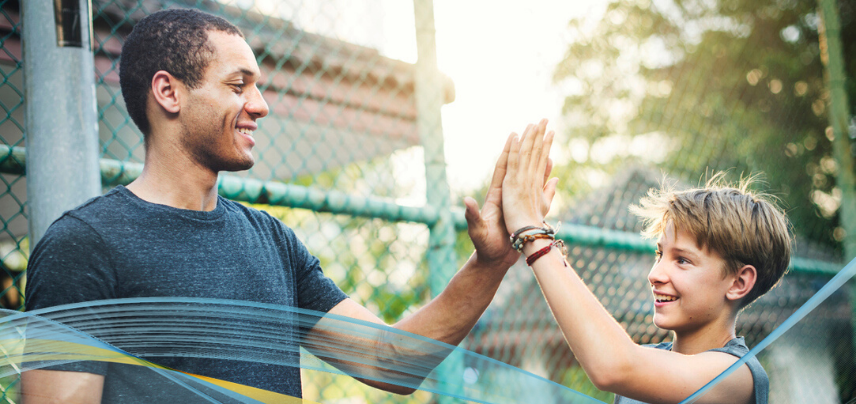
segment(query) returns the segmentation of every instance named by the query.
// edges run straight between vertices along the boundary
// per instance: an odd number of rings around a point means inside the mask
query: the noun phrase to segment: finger
[[[549,175],[548,164],[550,151],[555,134],[553,131],[549,131],[544,137],[542,141],[543,145],[537,167],[537,173],[541,173],[545,179],[545,181],[541,183],[544,184]]]
[[[513,176],[518,172],[518,169],[520,157],[520,137],[513,133],[512,133],[508,156],[507,159],[506,172],[506,176],[510,175]]]
[[[536,171],[544,169],[541,166],[541,162],[544,146],[544,135],[546,130],[547,120],[543,118],[535,128],[532,149],[532,154],[528,169],[530,170],[530,173],[539,173],[543,171]],[[542,184],[538,184],[536,185],[542,186]]]
[[[532,158],[532,146],[535,133],[535,125],[529,124],[526,129],[520,142],[519,161],[517,165],[519,171],[517,171],[518,176],[521,175],[525,175],[527,170],[529,169],[530,162]],[[525,177],[520,179],[525,181]]]
[[[518,135],[512,132],[507,139],[504,148],[497,161],[490,185],[489,190],[501,187],[502,182],[505,176],[507,167],[509,154],[513,138]]]

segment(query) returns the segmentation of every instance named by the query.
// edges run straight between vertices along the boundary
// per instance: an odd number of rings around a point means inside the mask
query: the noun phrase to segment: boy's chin
[[[663,316],[655,314],[653,319],[653,323],[657,328],[670,331],[674,330],[675,326],[671,321]]]

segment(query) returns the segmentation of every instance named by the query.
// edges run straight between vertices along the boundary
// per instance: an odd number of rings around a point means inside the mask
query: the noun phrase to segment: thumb
[[[481,215],[480,215],[478,203],[474,199],[470,197],[464,197],[465,211],[465,218],[468,224],[468,228],[474,228],[480,225],[482,221]]]
[[[557,185],[559,180],[556,176],[547,182],[544,187],[543,191],[546,202],[546,206],[544,208],[544,212],[541,213],[545,216],[549,210],[557,190]]]

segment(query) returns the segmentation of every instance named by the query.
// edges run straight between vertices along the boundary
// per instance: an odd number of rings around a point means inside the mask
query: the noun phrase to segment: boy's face
[[[680,230],[676,232],[674,224],[670,221],[658,240],[657,259],[648,276],[655,300],[654,324],[663,329],[673,330],[678,333],[695,331],[711,325],[714,321],[727,319],[732,309],[725,295],[732,283],[732,276],[724,276],[725,262],[719,254],[706,248],[698,248],[693,235]]]

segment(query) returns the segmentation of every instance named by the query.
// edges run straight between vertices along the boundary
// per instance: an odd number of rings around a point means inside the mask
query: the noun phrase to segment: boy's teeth
[[[672,301],[677,300],[677,297],[662,295],[655,295],[655,299],[660,302],[668,301]]]

